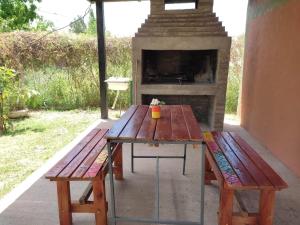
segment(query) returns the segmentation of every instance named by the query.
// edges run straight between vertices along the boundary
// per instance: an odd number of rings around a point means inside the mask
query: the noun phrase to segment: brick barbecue
[[[221,23],[213,12],[213,0],[198,0],[195,2],[195,9],[175,10],[165,10],[166,3],[182,2],[179,0],[151,0],[151,13],[136,34],[132,41],[133,47],[133,68],[134,90],[134,99],[136,104],[149,104],[153,97],[159,98],[169,104],[190,104],[199,122],[206,125],[210,128],[216,130],[222,130],[223,126],[228,69],[230,56],[231,39],[228,35]],[[193,0],[184,0],[184,2],[193,2]]]

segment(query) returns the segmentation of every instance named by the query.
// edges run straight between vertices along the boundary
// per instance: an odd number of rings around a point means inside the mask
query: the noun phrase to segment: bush
[[[238,106],[239,95],[242,77],[243,67],[244,44],[244,36],[238,36],[240,37],[233,38],[230,56],[230,60],[229,71],[227,87],[226,102],[226,107],[225,109],[226,113],[236,114]]]
[[[27,103],[28,107],[34,109],[49,108],[63,110],[81,108],[98,107],[100,102],[97,45],[96,38],[82,35],[48,35],[46,37],[44,33],[20,32],[0,33],[0,51],[4,53],[0,55],[0,63],[4,64],[15,69],[19,72],[26,87],[36,91],[40,95],[35,95],[30,98]],[[107,72],[108,76],[120,76],[127,77],[131,76],[131,42],[129,38],[108,38],[106,51],[107,55]],[[121,93],[120,99],[122,107],[128,106],[129,93]],[[109,105],[112,105],[113,99],[115,93],[109,91],[108,95]]]

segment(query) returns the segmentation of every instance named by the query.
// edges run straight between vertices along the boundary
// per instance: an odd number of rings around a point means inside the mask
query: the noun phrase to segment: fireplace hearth
[[[182,85],[182,84],[205,83],[211,83],[215,82],[215,78],[217,58],[217,50],[143,50],[142,55],[142,64],[143,69],[142,74],[142,84],[177,84]]]
[[[223,127],[227,81],[231,41],[221,23],[213,12],[213,0],[197,0],[195,9],[179,10],[165,10],[165,0],[151,0],[151,13],[136,34],[132,40],[133,50],[133,61],[134,99],[136,104],[149,104],[152,98],[157,98],[164,101],[168,104],[190,104],[199,122],[206,124],[209,128],[222,131]],[[168,4],[181,1],[177,1],[169,0]]]

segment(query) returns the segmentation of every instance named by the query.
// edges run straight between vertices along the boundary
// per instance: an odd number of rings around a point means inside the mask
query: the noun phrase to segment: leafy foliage
[[[35,90],[38,94],[31,93],[26,102],[27,107],[34,109],[60,109],[60,110],[81,108],[98,107],[100,103],[97,45],[96,38],[84,35],[57,35],[53,34],[42,38],[44,33],[20,32],[0,34],[0,53],[0,62],[20,72],[24,75],[23,81],[28,90]],[[127,77],[131,76],[131,42],[129,38],[108,38],[106,41],[107,45],[106,49],[107,55],[107,72],[108,76],[122,76]],[[129,92],[120,94],[120,99],[122,107],[129,106]],[[112,104],[115,93],[110,91],[108,95],[109,100],[109,104]]]
[[[87,28],[87,34],[92,35],[96,35],[97,33],[97,23],[96,18],[94,14],[93,10],[90,10],[89,18]]]
[[[13,91],[14,87],[15,72],[12,70],[5,67],[0,67],[0,133],[1,133],[6,130],[6,129],[8,122],[9,105],[7,101],[9,99],[10,95]]]
[[[0,0],[0,31],[5,32],[15,30],[25,30],[29,29],[30,25],[30,23],[34,21],[37,17],[36,8],[37,10],[36,4],[42,0]]]
[[[78,16],[71,22],[70,27],[70,32],[77,34],[85,33],[87,29],[87,27],[85,23],[83,18],[80,16]]]
[[[241,84],[243,70],[243,66],[244,44],[244,36],[238,36],[240,37],[233,38],[231,50],[228,81],[227,87],[226,104],[226,113],[233,113],[235,114],[237,112],[239,97],[240,88]]]

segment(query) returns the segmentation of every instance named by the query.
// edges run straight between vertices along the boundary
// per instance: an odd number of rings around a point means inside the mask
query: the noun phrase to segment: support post
[[[72,225],[72,218],[71,207],[71,203],[70,186],[69,181],[57,181],[57,189],[58,205],[59,213],[60,225]]]
[[[262,225],[272,225],[273,223],[274,214],[275,196],[275,191],[273,190],[261,190],[260,195],[259,215],[259,224]]]
[[[98,51],[98,56],[99,72],[100,92],[100,96],[101,118],[103,119],[107,119],[108,117],[107,93],[107,87],[105,82],[106,76],[106,61],[105,40],[105,32],[104,11],[104,1],[102,0],[96,0],[96,7],[97,25],[97,29]]]

